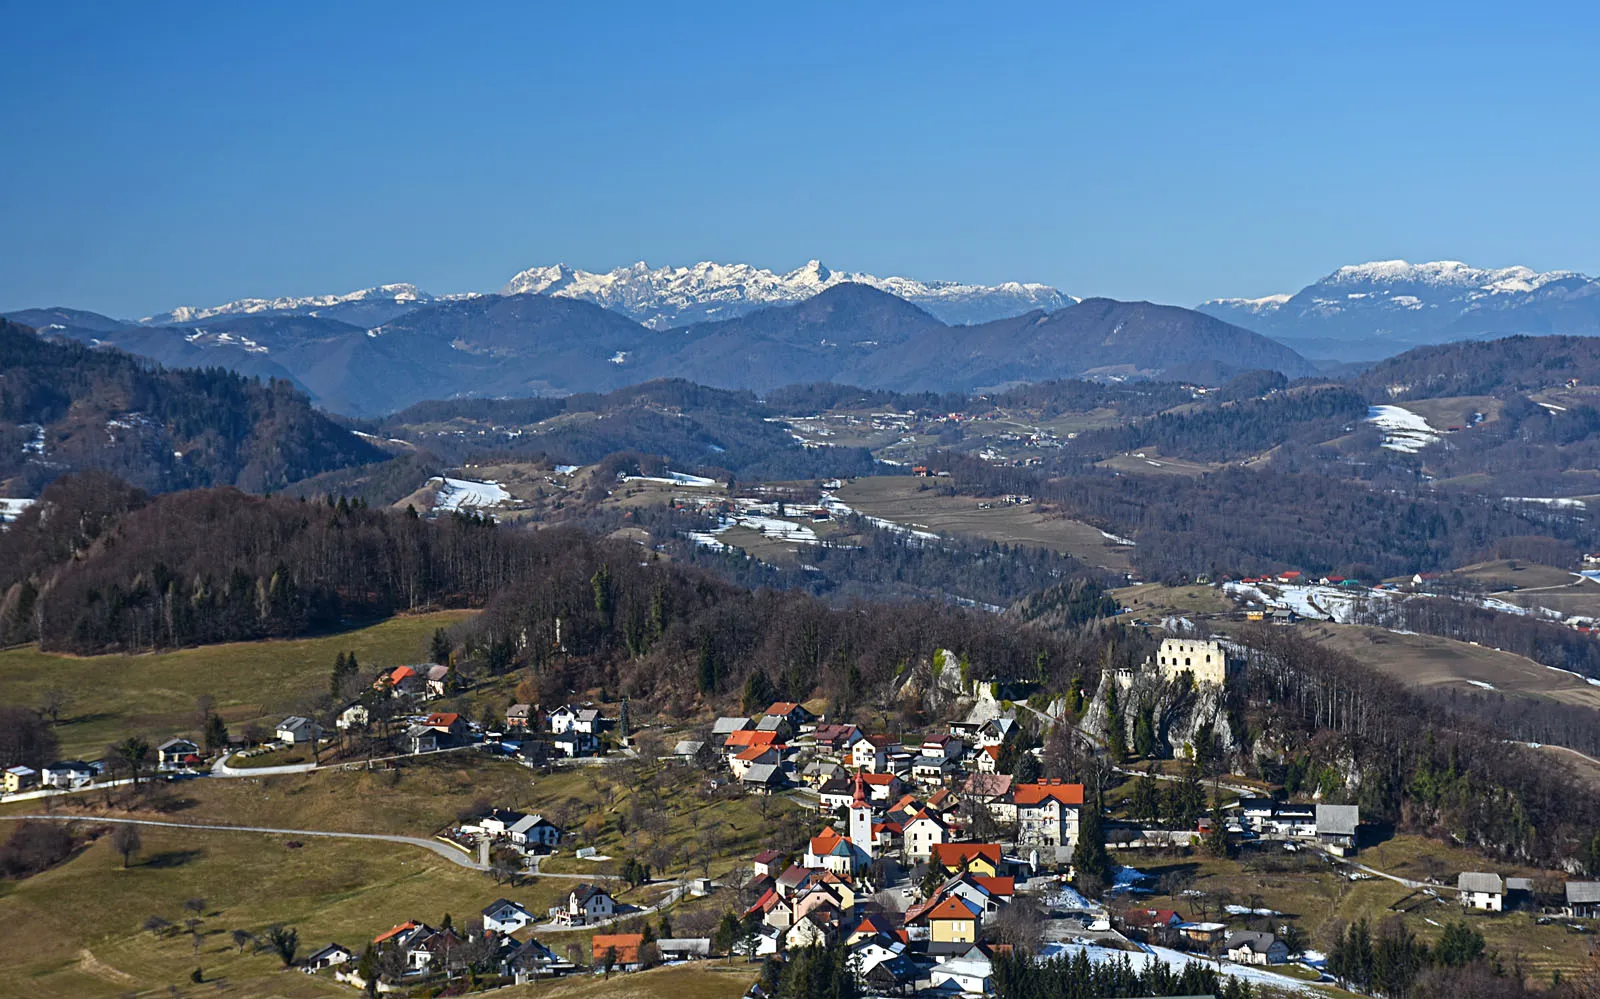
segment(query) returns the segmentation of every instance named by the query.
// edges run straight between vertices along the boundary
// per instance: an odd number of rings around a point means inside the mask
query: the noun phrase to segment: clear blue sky
[[[789,268],[818,256],[833,267],[934,278],[1049,281],[1069,292],[1192,304],[1207,297],[1293,291],[1341,263],[1396,257],[1600,271],[1600,16],[1593,5],[1059,4],[1044,6],[849,4],[368,4],[340,3],[5,3],[0,71],[0,126],[9,146],[0,161],[0,309],[63,303],[124,316],[251,295],[328,293],[406,280],[433,291],[494,290],[519,268],[562,260],[590,269],[715,259]]]

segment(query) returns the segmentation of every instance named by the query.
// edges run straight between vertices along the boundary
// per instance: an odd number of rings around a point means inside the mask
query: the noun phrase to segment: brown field
[[[1131,572],[1128,546],[1114,544],[1096,529],[1084,523],[1041,511],[1038,504],[1013,505],[967,496],[944,496],[939,493],[938,480],[901,476],[863,478],[854,480],[835,493],[840,500],[860,512],[920,530],[968,535],[1004,543],[1039,546],[1077,557],[1091,564],[1119,572]],[[993,503],[988,509],[980,508],[980,503]]]
[[[1463,396],[1407,401],[1398,405],[1421,416],[1433,427],[1442,431],[1451,426],[1467,427],[1471,414],[1475,412],[1483,412],[1486,422],[1498,419],[1502,408],[1502,401],[1489,396]]]
[[[1173,587],[1158,583],[1149,583],[1115,589],[1112,593],[1119,605],[1130,609],[1126,619],[1151,620],[1168,616],[1207,617],[1230,613],[1235,606],[1218,588],[1207,585],[1194,585]]]
[[[1153,449],[1146,449],[1135,453],[1119,455],[1098,462],[1098,466],[1129,474],[1158,475],[1175,475],[1195,477],[1223,468],[1221,464],[1211,464],[1175,458],[1163,457]]]
[[[1382,629],[1310,621],[1299,626],[1303,634],[1415,687],[1448,687],[1476,691],[1487,689],[1469,681],[1488,684],[1502,693],[1545,698],[1566,703],[1600,709],[1600,688],[1574,675],[1554,670],[1515,654],[1433,636],[1396,634]]]

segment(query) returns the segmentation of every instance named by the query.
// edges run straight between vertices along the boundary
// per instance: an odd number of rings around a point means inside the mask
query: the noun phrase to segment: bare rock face
[[[898,680],[898,695],[902,702],[918,703],[929,714],[938,714],[969,709],[974,702],[971,684],[964,679],[965,669],[956,654],[947,649],[938,649],[930,660],[917,663],[905,671]]]
[[[1143,667],[1130,671],[1105,671],[1079,727],[1090,736],[1102,740],[1108,738],[1114,723],[1120,723],[1125,745],[1135,746],[1138,721],[1142,712],[1148,708],[1154,735],[1160,752],[1169,756],[1184,756],[1194,750],[1208,731],[1221,751],[1232,752],[1239,746],[1225,710],[1225,689],[1213,683],[1195,684],[1187,679],[1165,680],[1156,669]]]

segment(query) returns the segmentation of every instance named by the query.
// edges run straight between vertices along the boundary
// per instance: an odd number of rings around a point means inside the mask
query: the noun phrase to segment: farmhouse
[[[1254,931],[1240,931],[1229,936],[1225,945],[1228,958],[1236,963],[1263,966],[1282,963],[1288,959],[1288,947],[1270,932]]]
[[[533,914],[520,904],[500,897],[482,910],[483,924],[486,930],[508,934],[519,930],[533,921]]]
[[[1600,882],[1569,882],[1565,884],[1565,904],[1563,911],[1565,915],[1575,918],[1600,918]]]
[[[1458,878],[1458,886],[1461,904],[1466,908],[1498,912],[1503,911],[1505,890],[1504,883],[1498,874],[1478,872],[1462,872]]]

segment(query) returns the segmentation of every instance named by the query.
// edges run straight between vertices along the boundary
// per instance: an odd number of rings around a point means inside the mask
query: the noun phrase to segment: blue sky
[[[837,268],[978,281],[1043,280],[1070,292],[1191,304],[1208,297],[1294,290],[1340,264],[1393,257],[1600,271],[1600,63],[1591,49],[1600,21],[1593,5],[1156,5],[830,5],[179,3],[5,5],[0,122],[10,147],[0,161],[0,309],[63,303],[124,316],[245,296],[343,291],[394,280],[436,291],[493,290],[522,267],[562,260],[590,269],[715,259],[789,269],[814,256]]]

